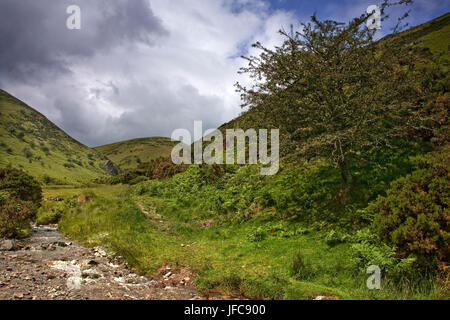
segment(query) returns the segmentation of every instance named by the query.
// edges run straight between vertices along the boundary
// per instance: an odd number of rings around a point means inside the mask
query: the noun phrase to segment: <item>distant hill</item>
[[[172,141],[170,138],[156,137],[151,138],[143,138],[130,140],[97,147],[94,149],[107,157],[122,169],[132,169],[137,168],[140,163],[148,162],[151,160],[161,157],[166,157],[170,156],[172,148],[179,142]]]
[[[40,113],[6,92],[0,89],[0,167],[10,166],[22,169],[47,184],[65,184],[88,183],[107,174],[104,168],[105,159],[103,155],[77,141],[68,135]]]

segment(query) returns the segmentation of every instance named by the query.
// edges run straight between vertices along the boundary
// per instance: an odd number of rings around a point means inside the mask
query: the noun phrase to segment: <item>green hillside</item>
[[[102,155],[73,139],[41,114],[21,101],[0,89],[0,167],[10,166],[22,169],[47,184],[71,184],[88,183],[106,174],[103,167],[105,160]]]
[[[170,156],[171,150],[178,142],[174,142],[170,138],[156,137],[151,138],[143,138],[130,140],[97,147],[96,150],[107,157],[122,169],[134,169],[140,164],[157,158]]]

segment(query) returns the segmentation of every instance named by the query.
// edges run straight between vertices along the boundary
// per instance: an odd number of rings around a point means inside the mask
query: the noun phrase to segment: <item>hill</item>
[[[122,169],[134,169],[140,164],[161,157],[166,157],[170,156],[171,150],[178,142],[173,141],[169,138],[157,137],[151,138],[143,138],[124,141],[102,146],[96,147],[95,150],[107,157]]]
[[[104,168],[105,158],[94,150],[80,143],[68,135],[40,113],[6,92],[0,89],[0,167],[10,166],[22,169],[46,184],[63,184],[88,183],[107,174]]]

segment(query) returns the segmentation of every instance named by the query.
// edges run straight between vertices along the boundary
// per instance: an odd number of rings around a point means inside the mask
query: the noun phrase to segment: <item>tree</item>
[[[412,122],[417,99],[421,94],[419,85],[415,81],[417,56],[412,48],[390,38],[375,42],[374,38],[375,30],[371,30],[365,25],[369,15],[365,14],[345,24],[329,20],[321,21],[314,15],[308,24],[302,24],[302,31],[279,31],[286,39],[282,45],[271,50],[258,43],[253,45],[262,51],[259,56],[244,57],[249,63],[239,72],[248,74],[254,82],[250,89],[237,83],[237,88],[243,100],[243,107],[247,107],[258,115],[260,125],[279,127],[288,137],[293,145],[291,152],[295,155],[309,158],[314,157],[325,157],[334,162],[340,169],[344,184],[348,185],[353,182],[352,161],[368,154],[375,148],[382,146],[390,146],[408,124]],[[381,7],[382,15],[386,18],[385,9],[391,5],[386,0]]]

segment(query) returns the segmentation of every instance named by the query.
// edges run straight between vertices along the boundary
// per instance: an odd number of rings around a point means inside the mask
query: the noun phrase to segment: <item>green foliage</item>
[[[26,134],[22,131],[20,131],[16,136],[18,139],[23,140],[25,135]]]
[[[40,185],[33,177],[22,171],[14,168],[10,168],[8,169],[0,169],[0,189],[9,193],[12,197],[17,198],[24,201],[30,201],[38,207],[42,199],[42,190]]]
[[[317,163],[306,163],[293,169],[286,170],[279,175],[268,181],[266,190],[269,202],[280,212],[289,217],[296,217],[313,220],[316,219],[333,219],[333,215],[330,210],[334,209],[333,202],[339,192],[340,180],[339,174],[328,166],[319,162]],[[337,211],[333,214],[337,216]]]
[[[332,230],[330,230],[325,236],[325,240],[327,244],[327,245],[332,246],[347,242],[350,236],[347,234],[340,231]]]
[[[49,155],[50,153],[50,151],[48,147],[44,145],[45,146],[41,146],[40,149],[46,154],[44,155]]]
[[[135,185],[142,182],[147,181],[148,181],[148,178],[144,176],[139,176],[135,178],[130,181],[129,182],[130,185]]]
[[[37,213],[36,218],[36,224],[41,225],[55,224],[59,222],[65,212],[67,212],[70,208],[74,208],[77,203],[77,196],[73,196],[67,198],[62,201],[47,201],[43,202]]]
[[[305,259],[303,255],[300,251],[296,251],[292,260],[291,265],[291,272],[294,277],[299,280],[302,280],[311,279],[315,274],[310,265],[306,262],[305,263]]]
[[[30,149],[26,148],[24,148],[23,151],[24,156],[28,159],[31,159],[33,156],[33,154]]]
[[[352,240],[353,244],[351,245],[352,259],[359,271],[364,272],[369,266],[374,265],[379,266],[384,275],[396,282],[406,279],[412,280],[420,278],[416,269],[416,259],[413,257],[406,257],[403,259],[396,257],[395,247],[389,246],[380,239],[377,235],[372,233],[369,229],[364,229],[357,232],[357,233]]]
[[[260,226],[261,227],[256,228],[253,232],[248,235],[248,237],[249,241],[254,242],[259,242],[264,240],[268,237],[268,233],[264,228]]]
[[[21,237],[26,236],[29,232],[31,220],[34,218],[38,208],[42,199],[42,191],[38,182],[32,177],[22,171],[15,169],[10,168],[6,169],[0,169],[0,236],[5,237]]]
[[[418,169],[411,174],[395,181],[385,197],[381,197],[372,205],[371,209],[378,213],[374,222],[374,228],[382,240],[396,247],[397,256],[404,257],[414,255],[417,259],[417,264],[424,270],[435,270],[438,266],[444,268],[450,259],[449,241],[450,231],[450,213],[449,209],[450,199],[450,175],[449,171],[450,155],[448,147],[441,152],[437,152],[417,159]]]
[[[317,156],[329,159],[340,169],[343,182],[350,185],[353,181],[353,161],[359,161],[373,150],[381,146],[392,145],[394,136],[398,136],[411,123],[419,119],[414,112],[424,88],[419,89],[416,82],[421,73],[417,71],[416,63],[419,59],[419,54],[411,48],[393,41],[374,42],[374,31],[366,27],[367,16],[364,15],[347,23],[341,23],[329,20],[320,21],[314,15],[309,23],[302,25],[302,31],[280,32],[285,38],[284,43],[272,50],[257,43],[253,46],[261,51],[260,55],[248,57],[248,66],[241,69],[241,73],[247,73],[255,81],[250,88],[237,85],[242,95],[244,107],[249,107],[251,112],[255,113],[260,125],[271,126],[282,129],[288,135],[287,139],[292,145],[292,153],[307,158]]]
[[[25,201],[15,198],[10,198],[3,203],[1,207],[0,216],[0,236],[8,238],[16,237],[20,238],[26,236],[30,227],[30,222],[34,217],[36,213],[36,208],[34,204],[29,201]]]
[[[138,173],[137,173],[133,171],[127,171],[125,172],[120,174],[116,176],[113,176],[108,179],[108,182],[113,185],[120,184],[128,184],[135,179],[139,177]]]

